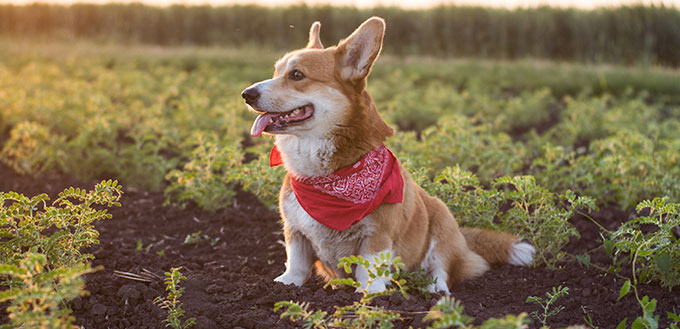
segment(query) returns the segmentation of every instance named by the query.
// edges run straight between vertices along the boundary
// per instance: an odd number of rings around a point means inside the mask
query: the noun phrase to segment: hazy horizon
[[[454,1],[446,0],[424,0],[420,1],[398,0],[308,0],[303,1],[295,0],[249,0],[245,1],[231,0],[130,0],[45,0],[41,1],[29,0],[0,0],[0,4],[17,4],[46,3],[57,4],[90,3],[100,4],[107,3],[136,3],[140,2],[148,5],[165,6],[174,4],[197,5],[214,5],[255,4],[269,6],[283,6],[295,4],[322,5],[330,4],[339,6],[372,7],[380,5],[410,8],[424,8],[436,6],[442,4],[469,5],[476,5],[493,7],[516,8],[534,7],[545,5],[556,7],[570,7],[586,9],[624,5],[644,4],[649,5],[663,5],[676,8],[680,7],[680,0],[578,0],[458,0]]]

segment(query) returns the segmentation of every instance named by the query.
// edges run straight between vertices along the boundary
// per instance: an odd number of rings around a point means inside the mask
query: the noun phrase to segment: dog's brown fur
[[[492,264],[510,263],[513,253],[519,253],[520,265],[530,262],[533,248],[524,246],[523,251],[514,249],[519,242],[517,237],[507,233],[459,227],[443,201],[429,195],[411,179],[410,175],[402,167],[401,171],[404,182],[404,197],[402,203],[380,205],[372,214],[345,231],[333,231],[309,221],[299,209],[290,184],[290,174],[286,177],[280,193],[280,201],[288,256],[287,271],[276,281],[299,284],[305,280],[312,262],[316,261],[319,272],[330,278],[344,275],[338,272],[336,256],[355,254],[370,256],[388,250],[402,259],[408,269],[423,267],[450,286],[463,279],[480,275]],[[345,99],[330,111],[325,111],[335,120],[327,135],[329,145],[309,152],[299,150],[315,142],[306,126],[292,128],[289,137],[276,136],[287,169],[295,174],[305,174],[304,166],[294,162],[296,157],[309,156],[310,163],[319,163],[322,172],[330,173],[355,163],[371,150],[382,145],[395,131],[382,119],[365,87],[368,74],[381,49],[385,27],[384,20],[375,17],[368,20],[346,39],[342,40],[336,47],[323,48],[319,35],[320,23],[312,24],[308,47],[287,54],[277,62],[273,80],[267,81],[266,89],[270,94],[264,103],[279,106],[285,101],[286,93],[296,92],[302,95],[325,92],[326,88],[339,92]],[[307,78],[299,81],[284,78],[293,69],[302,69]],[[259,111],[285,111],[290,109],[270,109],[264,104],[262,109],[250,104]],[[449,293],[447,287],[440,285],[432,289]],[[322,115],[318,105],[315,115]],[[335,248],[341,252],[334,252],[327,248]],[[332,92],[327,98],[337,97]]]

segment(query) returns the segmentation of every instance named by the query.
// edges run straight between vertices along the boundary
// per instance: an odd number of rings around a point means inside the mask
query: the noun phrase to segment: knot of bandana
[[[291,177],[291,185],[299,203],[308,214],[317,221],[333,230],[344,230],[374,211],[379,206],[385,203],[401,203],[403,199],[403,182],[397,158],[383,145],[366,154],[363,158],[353,165],[338,170],[328,175],[319,177]],[[275,145],[270,156],[270,165],[275,166],[282,163],[281,155]]]

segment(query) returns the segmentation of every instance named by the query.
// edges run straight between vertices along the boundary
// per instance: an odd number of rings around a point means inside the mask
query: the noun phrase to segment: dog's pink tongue
[[[255,120],[251,128],[251,136],[255,137],[259,137],[266,128],[270,119],[276,116],[276,114],[270,113],[263,113],[258,116]]]

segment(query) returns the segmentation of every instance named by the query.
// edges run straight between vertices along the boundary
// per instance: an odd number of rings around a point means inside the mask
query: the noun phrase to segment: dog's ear
[[[385,31],[385,23],[383,19],[378,17],[372,17],[366,21],[360,26],[348,37],[339,43],[336,50],[336,60],[341,77],[346,80],[355,82],[363,79],[367,77],[373,64],[377,58],[381,50]]]
[[[324,48],[321,42],[320,37],[320,30],[321,26],[320,22],[316,21],[317,22],[314,22],[310,28],[309,35],[309,40],[307,45],[306,48],[313,48],[322,49]]]

